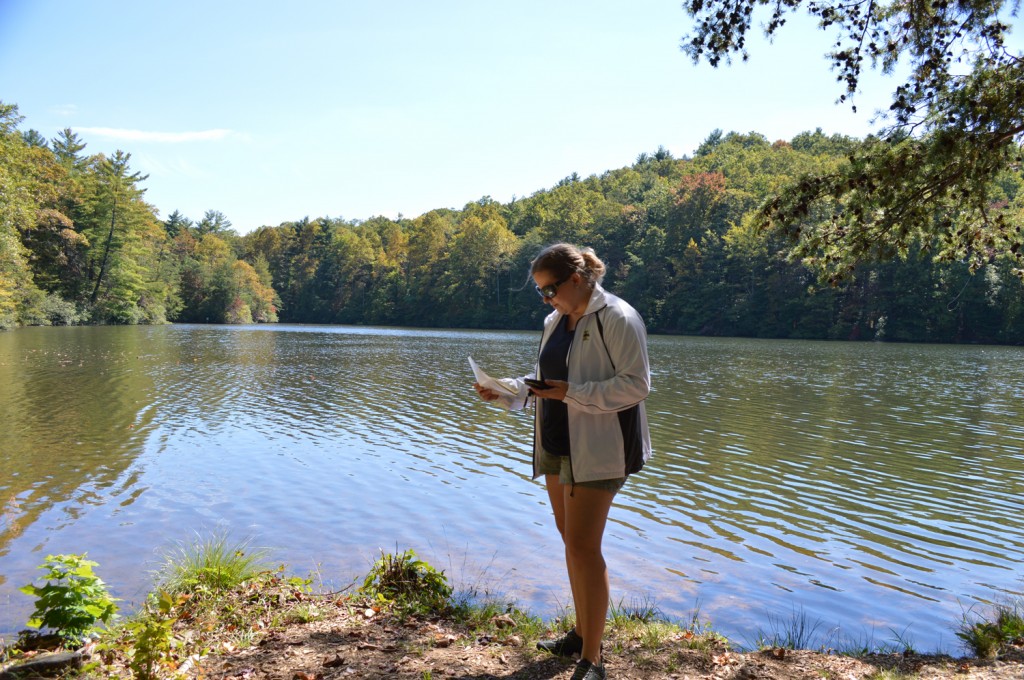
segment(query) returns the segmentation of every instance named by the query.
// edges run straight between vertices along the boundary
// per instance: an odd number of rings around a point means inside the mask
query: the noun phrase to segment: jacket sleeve
[[[615,369],[614,375],[607,379],[585,381],[577,383],[571,382],[565,400],[568,406],[589,413],[605,413],[625,410],[643,401],[650,394],[651,384],[646,331],[642,318],[630,306],[625,309],[616,308],[614,314],[607,314],[604,321],[604,344]],[[605,351],[594,321],[591,326],[598,342],[590,351]]]

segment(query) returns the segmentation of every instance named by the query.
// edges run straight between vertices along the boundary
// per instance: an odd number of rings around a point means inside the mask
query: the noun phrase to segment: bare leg
[[[610,491],[579,486],[563,486],[564,531],[563,536],[566,547],[566,559],[572,587],[577,621],[577,633],[584,639],[582,657],[598,665],[601,661],[600,646],[604,631],[609,601],[609,583],[606,565],[602,551],[602,541],[608,515],[615,494]]]
[[[565,545],[565,493],[558,474],[545,475],[546,487],[558,530]],[[579,612],[577,606],[576,590],[573,581],[573,575],[569,565],[568,549],[566,545],[565,558],[573,601],[573,606],[578,622]],[[578,628],[576,632],[581,634]]]

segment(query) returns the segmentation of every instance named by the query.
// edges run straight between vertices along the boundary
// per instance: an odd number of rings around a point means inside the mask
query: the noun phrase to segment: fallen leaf
[[[434,638],[434,643],[437,648],[449,648],[454,642],[458,640],[458,636],[450,634],[444,635],[436,635]]]
[[[329,658],[325,659],[322,665],[325,667],[330,668],[339,667],[345,665],[346,661],[340,654],[336,654],[333,659]]]
[[[508,614],[501,614],[503,615],[498,615],[492,618],[491,621],[494,625],[500,629],[512,627],[516,625],[514,620]]]

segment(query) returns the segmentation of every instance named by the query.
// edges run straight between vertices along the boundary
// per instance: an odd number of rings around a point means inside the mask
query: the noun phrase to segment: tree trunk
[[[115,227],[116,205],[116,192],[114,193],[110,227],[106,242],[104,253],[100,269],[91,298],[91,304],[95,304],[97,299],[101,284],[105,274]]]

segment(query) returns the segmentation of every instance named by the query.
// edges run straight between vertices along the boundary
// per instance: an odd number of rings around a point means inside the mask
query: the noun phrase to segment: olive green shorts
[[[626,477],[582,482],[575,482],[573,478],[570,460],[570,456],[554,456],[541,449],[538,464],[538,471],[545,475],[559,475],[560,484],[605,490],[615,493],[625,484]]]

